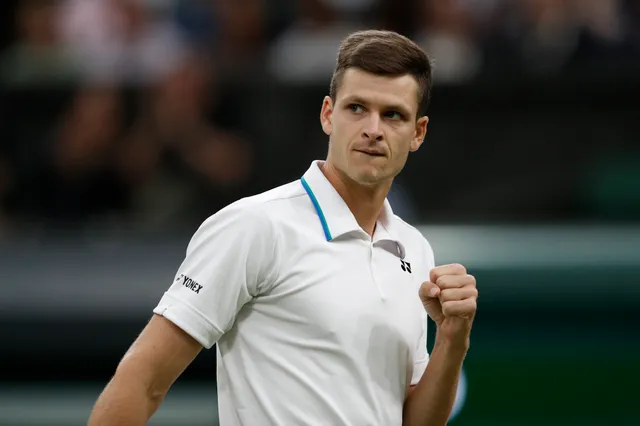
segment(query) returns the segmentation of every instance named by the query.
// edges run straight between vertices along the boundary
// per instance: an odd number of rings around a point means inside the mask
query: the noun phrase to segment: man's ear
[[[415,132],[414,137],[411,142],[410,149],[411,152],[414,152],[418,150],[424,141],[427,131],[427,126],[429,121],[429,117],[423,116],[418,119],[416,123],[416,128]]]
[[[323,102],[321,110],[320,117],[321,125],[323,130],[326,135],[331,136],[332,132],[332,125],[333,101],[329,96],[325,96]]]

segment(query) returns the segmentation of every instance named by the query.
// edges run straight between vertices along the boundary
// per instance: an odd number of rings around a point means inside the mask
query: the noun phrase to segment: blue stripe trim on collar
[[[309,186],[305,178],[301,177],[301,182],[304,188],[311,200],[319,217],[327,241],[331,241],[332,239],[325,217],[321,208],[313,192]]]

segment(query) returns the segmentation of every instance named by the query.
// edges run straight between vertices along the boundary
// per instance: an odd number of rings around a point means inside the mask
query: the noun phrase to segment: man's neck
[[[391,182],[373,186],[365,186],[355,182],[335,168],[331,163],[325,161],[319,165],[321,170],[325,176],[345,202],[355,218],[360,227],[372,237],[374,233],[377,220],[383,208],[384,202],[391,186]]]

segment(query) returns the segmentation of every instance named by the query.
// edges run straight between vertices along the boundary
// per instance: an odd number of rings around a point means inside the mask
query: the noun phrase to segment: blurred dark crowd
[[[326,155],[326,139],[319,129],[318,113],[332,73],[340,40],[351,31],[366,28],[392,29],[411,37],[428,51],[435,65],[434,131],[428,135],[425,152],[410,161],[406,175],[391,194],[409,219],[425,221],[547,221],[640,218],[637,106],[628,105],[640,91],[640,2],[633,0],[69,0],[13,0],[0,5],[0,159],[1,232],[108,227],[157,231],[195,224],[232,201],[298,177],[313,159]],[[461,171],[455,168],[453,154],[465,156]],[[604,172],[595,177],[588,173],[596,168]]]

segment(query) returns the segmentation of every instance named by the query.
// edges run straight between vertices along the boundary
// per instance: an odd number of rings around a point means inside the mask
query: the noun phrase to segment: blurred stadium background
[[[437,263],[462,262],[477,276],[482,293],[470,351],[464,367],[466,389],[452,426],[630,426],[639,424],[640,320],[640,2],[633,0],[18,0],[0,2],[0,269],[5,277],[0,287],[0,425],[81,425],[125,350],[145,324],[182,258],[189,237],[203,219],[231,201],[300,177],[312,160],[326,155],[326,139],[318,124],[319,107],[327,89],[340,39],[351,30],[374,27],[398,30],[427,48],[436,66],[430,130],[422,150],[411,156],[390,197],[398,213],[421,228],[434,247]],[[216,425],[215,353],[207,350],[181,377],[150,425]]]

